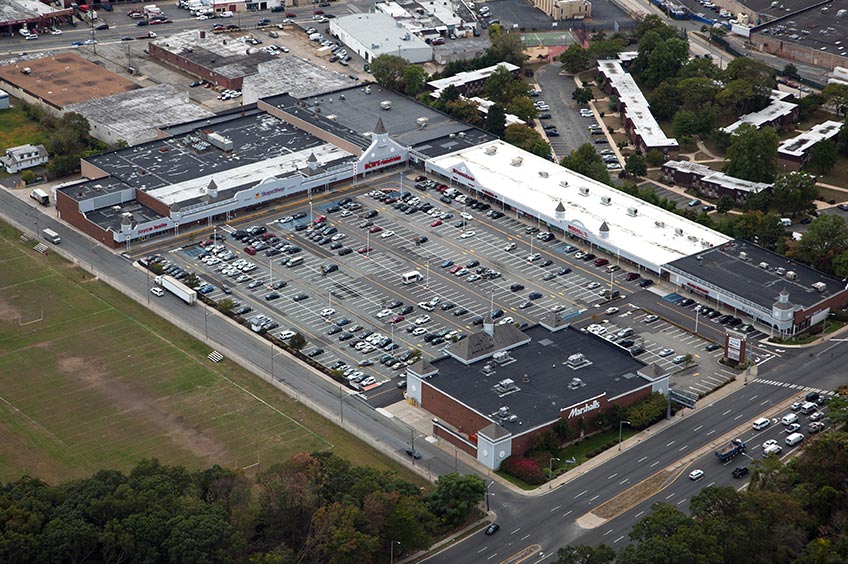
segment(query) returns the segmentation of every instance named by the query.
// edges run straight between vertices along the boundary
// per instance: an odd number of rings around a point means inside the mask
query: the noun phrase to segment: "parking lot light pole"
[[[494,494],[489,494],[489,488],[495,483],[493,479],[492,481],[490,481],[486,487],[486,508],[487,514],[490,510],[490,507],[489,496]]]
[[[694,332],[697,336],[698,330],[699,316],[700,310],[696,310],[696,313],[695,326]]]
[[[552,489],[553,476],[552,473],[552,464],[554,460],[559,461],[562,459],[555,457],[551,457],[549,460],[549,490]]]
[[[400,545],[400,541],[395,541],[393,540],[389,542],[391,543],[390,547],[390,564],[394,564],[394,561],[393,548],[395,544]]]
[[[619,435],[618,446],[618,450],[621,451],[622,434],[622,430],[623,424],[628,424],[628,425],[632,424],[628,421],[624,420],[621,420],[619,426]]]

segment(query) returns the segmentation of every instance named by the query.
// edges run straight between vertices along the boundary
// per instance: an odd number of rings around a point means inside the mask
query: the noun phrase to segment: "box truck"
[[[30,192],[30,197],[35,200],[40,204],[46,206],[50,204],[49,194],[43,190],[39,189],[35,189]]]
[[[175,278],[167,275],[160,275],[155,278],[155,283],[172,293],[178,297],[189,305],[193,305],[197,299],[197,295],[196,291],[190,288]]]

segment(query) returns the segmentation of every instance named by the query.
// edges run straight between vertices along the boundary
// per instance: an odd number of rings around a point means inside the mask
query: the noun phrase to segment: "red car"
[[[255,255],[257,251],[252,247],[250,246],[246,247],[245,247],[244,251],[248,254],[251,255]]]
[[[430,227],[435,227],[439,226],[443,224],[442,220],[437,219],[430,224]]]
[[[209,246],[214,244],[214,241],[210,239],[211,240],[206,240],[199,243],[198,244],[199,246],[204,247]]]
[[[636,280],[640,278],[640,273],[631,272],[626,274],[625,278],[627,281],[631,281]]]
[[[448,188],[448,186],[443,184],[439,184],[441,185],[438,185],[437,189],[440,193],[444,193]]]
[[[313,220],[313,224],[318,224],[322,223],[326,221],[327,217],[323,215],[319,215]]]
[[[297,16],[298,15],[292,12],[286,12],[285,15],[286,18],[296,18]]]
[[[369,232],[373,234],[376,233],[380,232],[383,230],[382,227],[375,225],[369,229]]]
[[[324,13],[324,11],[320,9],[318,9],[314,11],[314,14],[319,15],[323,15]]]
[[[597,267],[606,266],[604,265],[610,264],[608,260],[603,258],[599,258],[594,261],[594,265]]]
[[[454,274],[463,268],[463,266],[461,265],[455,265],[455,266],[451,268],[449,272],[453,274]]]
[[[371,247],[363,247],[359,249],[356,251],[360,254],[364,254],[369,252],[374,249]]]
[[[389,319],[389,323],[391,324],[395,324],[400,322],[404,320],[406,316],[402,315],[395,315]]]

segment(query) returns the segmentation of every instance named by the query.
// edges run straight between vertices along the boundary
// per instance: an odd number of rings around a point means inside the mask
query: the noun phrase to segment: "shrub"
[[[34,171],[30,170],[25,170],[21,175],[21,180],[27,184],[31,184],[35,181],[37,177]]]
[[[501,470],[531,485],[538,485],[542,484],[546,481],[544,473],[537,462],[523,457],[513,455],[504,460],[501,466]]]

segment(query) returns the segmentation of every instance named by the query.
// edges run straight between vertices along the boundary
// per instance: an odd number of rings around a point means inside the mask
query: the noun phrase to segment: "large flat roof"
[[[731,134],[743,124],[746,123],[753,126],[758,129],[767,124],[779,119],[792,113],[798,105],[784,100],[792,94],[777,90],[773,90],[770,99],[770,104],[761,110],[740,116],[739,120],[728,126],[720,129],[721,131]]]
[[[70,9],[60,8],[44,3],[38,0],[4,0],[0,5],[0,24],[4,25],[16,23],[29,20],[33,20],[53,14],[70,13]]]
[[[465,164],[478,187],[515,204],[530,215],[537,215],[553,226],[569,223],[580,225],[597,237],[602,224],[607,223],[609,234],[603,244],[609,249],[618,249],[635,257],[640,257],[647,264],[661,265],[702,251],[710,246],[720,245],[729,241],[729,237],[676,214],[645,202],[616,189],[501,141],[497,140],[432,159],[431,163],[448,170]],[[561,201],[565,209],[565,221],[556,220],[555,209]],[[631,215],[630,209],[636,210],[636,215]],[[609,198],[608,204],[601,198]],[[580,189],[588,191],[585,196]]]
[[[834,0],[824,5],[806,0],[781,0],[778,6],[772,8],[770,0],[749,0],[744,2],[764,16],[765,23],[782,18],[782,19],[756,27],[752,30],[752,34],[772,37],[777,41],[801,45],[825,53],[848,56],[848,46],[845,41],[848,36],[848,17],[835,17],[838,11],[848,9],[848,0]]]
[[[837,121],[829,120],[812,127],[810,131],[804,132],[795,137],[786,140],[781,143],[778,149],[778,154],[801,158],[816,144],[822,141],[831,139],[838,135],[844,123]]]
[[[142,88],[133,82],[71,52],[66,52],[35,59],[17,62],[0,68],[0,79],[44,101],[57,109],[62,109],[71,104],[82,102]],[[25,67],[31,68],[31,72],[25,75],[20,71]]]
[[[392,139],[405,146],[428,145],[438,139],[462,133],[468,137],[494,139],[492,135],[484,133],[478,134],[481,130],[471,127],[413,99],[403,96],[374,84],[344,89],[318,96],[314,96],[299,100],[285,96],[269,98],[263,101],[279,107],[292,107],[297,106],[324,117],[333,116],[331,121],[341,127],[361,135],[371,132],[378,119],[382,120],[387,131]],[[381,103],[385,101],[391,102],[391,110],[382,110]],[[421,117],[426,119],[426,124],[422,127],[418,121]]]
[[[403,52],[409,50],[421,50],[428,51],[432,59],[433,48],[404,27],[390,15],[380,12],[372,13],[361,13],[339,16],[333,20],[333,25],[343,30],[371,51],[375,57],[384,54],[397,55],[403,57]]]
[[[834,277],[743,240],[737,239],[725,245],[707,249],[695,256],[684,257],[668,265],[693,277],[709,282],[715,286],[769,310],[783,289],[789,291],[789,302],[807,308],[843,290],[846,284]],[[816,291],[812,285],[819,282],[826,284],[825,292]],[[793,280],[785,277],[787,270],[797,274],[797,279]],[[784,274],[780,274],[779,268],[783,269]]]
[[[111,130],[117,138],[124,139],[130,146],[156,139],[160,128],[187,121],[212,117],[213,113],[190,101],[187,93],[178,91],[168,83],[153,86],[79,103],[68,105],[67,110],[79,113],[100,127],[104,126]]]
[[[516,434],[560,418],[560,411],[605,393],[608,399],[626,394],[648,384],[647,380],[636,373],[646,365],[634,358],[626,350],[598,337],[569,327],[554,334],[539,325],[524,331],[532,339],[530,343],[510,350],[509,355],[514,361],[510,363],[499,364],[488,359],[467,366],[449,356],[431,363],[440,372],[428,384]],[[590,363],[579,369],[573,369],[567,365],[568,357],[581,352]],[[495,385],[507,379],[513,380],[515,389],[506,394],[495,389]],[[513,421],[503,420],[496,415],[502,407],[509,407],[509,414],[518,417]],[[573,378],[578,378],[585,384],[570,390],[569,385]],[[489,373],[483,368],[487,364],[493,369]]]
[[[188,60],[206,69],[212,70],[221,76],[232,79],[249,75],[256,73],[259,64],[276,58],[275,56],[250,46],[243,41],[228,34],[214,34],[208,31],[193,30],[183,32],[153,40],[152,44]],[[201,38],[201,33],[206,36]]]
[[[323,68],[303,58],[291,55],[262,63],[258,65],[256,74],[246,77],[243,82],[244,104],[254,103],[259,99],[284,93],[288,93],[297,98],[302,98],[319,95],[346,88],[355,83],[347,76],[338,72]]]
[[[266,113],[253,113],[243,116],[234,113],[227,121],[205,123],[196,121],[194,130],[176,136],[91,157],[87,160],[108,174],[169,204],[176,204],[183,208],[199,200],[210,180],[214,179],[221,195],[271,176],[282,177],[295,174],[306,167],[306,160],[313,151],[322,166],[352,159],[352,155]],[[211,132],[232,143],[232,151],[224,151],[203,138]]]
[[[676,139],[670,138],[665,134],[652,114],[647,100],[631,75],[624,70],[620,59],[598,60],[598,68],[618,93],[620,102],[625,106],[625,115],[632,123],[637,132],[647,147],[668,147],[677,145]]]
[[[513,72],[521,68],[508,62],[501,62],[501,63],[472,71],[460,72],[455,75],[448,77],[427,82],[429,87],[438,92],[451,85],[459,87],[469,83],[487,79],[492,74],[500,67],[505,67],[508,71]]]

